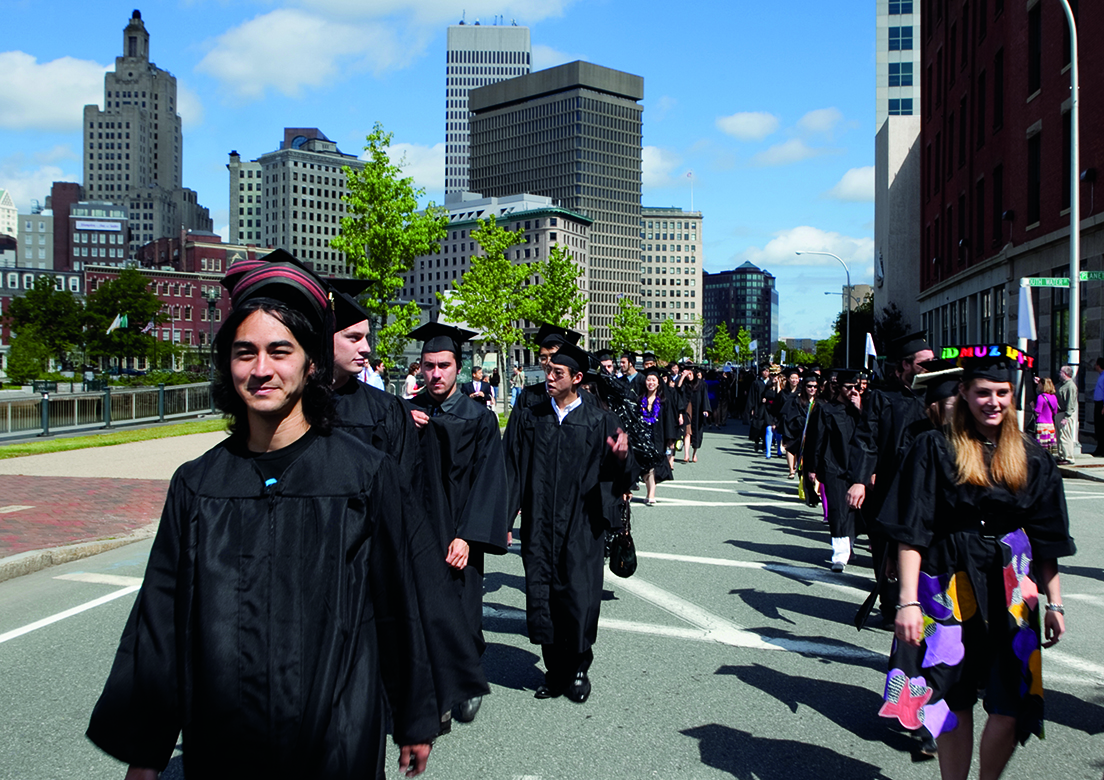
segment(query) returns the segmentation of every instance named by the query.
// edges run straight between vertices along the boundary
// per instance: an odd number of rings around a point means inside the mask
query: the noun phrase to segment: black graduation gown
[[[788,396],[781,410],[780,419],[784,444],[788,452],[796,456],[801,450],[809,412],[809,402],[798,393],[793,393]]]
[[[863,506],[863,514],[871,531],[879,535],[877,519],[891,483],[899,468],[906,441],[906,429],[915,422],[926,418],[923,400],[909,389],[899,386],[892,389],[868,390],[863,397],[861,414],[849,455],[854,483],[867,485],[867,493]],[[876,475],[877,479],[871,488],[871,478]]]
[[[650,434],[655,447],[662,453],[666,453],[666,442],[675,438],[678,430],[677,419],[677,412],[672,404],[667,398],[663,386],[658,389],[656,400],[659,404],[657,419],[655,423],[650,423],[645,419],[644,423]],[[673,479],[673,475],[668,458],[664,456],[654,467],[654,476],[657,483]],[[649,413],[646,408],[647,395],[640,402],[642,418]]]
[[[990,684],[990,668],[995,672],[997,692],[1004,704],[1015,708],[1017,741],[1024,743],[1030,734],[1042,735],[1043,710],[1040,635],[1041,598],[1033,574],[1032,560],[1060,558],[1074,554],[1062,481],[1052,458],[1031,439],[1027,439],[1028,483],[1015,495],[1002,485],[985,487],[957,483],[954,457],[943,432],[934,430],[920,434],[904,456],[900,472],[893,480],[881,514],[883,530],[891,539],[923,550],[917,594],[927,626],[920,647],[894,642],[881,715],[896,718],[909,729],[925,728],[933,737],[956,726],[950,711],[968,706],[977,690]],[[992,445],[982,443],[987,460],[991,458]]]
[[[755,378],[748,389],[745,403],[746,417],[750,427],[749,438],[754,441],[758,441],[763,438],[764,431],[767,426],[767,418],[768,412],[767,405],[764,401],[768,383],[760,378]]]
[[[704,430],[707,418],[704,413],[712,411],[707,390],[706,383],[703,379],[696,387],[688,383],[684,383],[682,391],[684,396],[687,421],[691,426],[691,448],[698,449],[702,446]],[[684,457],[690,456],[684,453]]]
[[[436,404],[428,393],[422,393],[407,403],[429,414],[430,420],[419,432],[426,486],[439,485],[441,490],[428,490],[430,518],[435,519],[442,549],[446,550],[453,539],[460,538],[469,544],[469,564],[460,572],[452,571],[472,633],[481,655],[485,646],[482,634],[482,586],[484,553],[503,554],[507,551],[507,535],[513,518],[506,515],[506,485],[501,435],[496,414],[457,390],[441,405]]]
[[[389,500],[398,490],[399,475],[394,461],[342,431],[312,441],[269,489],[252,459],[235,454],[235,441],[224,442],[177,470],[172,480],[143,583],[121,638],[110,676],[92,715],[87,737],[122,762],[163,770],[183,730],[185,773],[196,778],[322,778],[383,777],[385,692],[392,715],[396,743],[424,743],[437,736],[439,721],[414,584],[414,570],[400,507]]]
[[[622,494],[628,491],[635,466],[631,449],[623,462],[608,449],[607,437],[615,437],[621,421],[612,413],[584,403],[569,412],[560,425],[550,400],[547,404],[522,410],[510,417],[505,436],[510,515],[521,512],[520,536],[525,573],[528,635],[532,643],[557,646],[568,654],[585,654],[596,640],[603,581],[604,531],[618,524]]]
[[[832,401],[817,403],[814,407],[815,426],[810,422],[810,428],[815,430],[806,438],[806,461],[820,482],[825,499],[826,515],[832,537],[837,538],[849,537],[853,540],[857,532],[858,513],[849,507],[847,501],[847,491],[852,483],[849,468],[849,458],[850,444],[859,419],[859,411],[851,404]]]
[[[426,485],[416,428],[407,409],[397,397],[354,379],[334,391],[338,419],[334,425],[398,460],[402,484],[401,499],[417,576],[415,582],[427,645],[433,672],[438,711],[444,715],[461,702],[490,692],[480,660],[480,652],[462,607],[450,567],[446,564],[447,547],[442,546],[440,533],[427,516],[427,507],[441,504],[427,498],[426,490],[440,490],[440,484]]]

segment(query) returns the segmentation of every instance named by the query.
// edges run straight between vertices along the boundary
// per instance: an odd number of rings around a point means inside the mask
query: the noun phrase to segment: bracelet
[[[1064,615],[1064,606],[1060,603],[1047,603],[1045,609],[1049,611]]]
[[[896,610],[899,611],[906,608],[913,607],[920,607],[921,605],[919,601],[912,601],[896,605]]]

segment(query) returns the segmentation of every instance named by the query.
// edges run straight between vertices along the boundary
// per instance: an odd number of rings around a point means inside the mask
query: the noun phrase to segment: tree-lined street
[[[436,744],[426,777],[453,778],[787,778],[937,778],[936,764],[919,756],[916,742],[891,721],[877,716],[890,634],[882,631],[857,631],[849,624],[870,580],[866,552],[841,576],[828,571],[828,535],[817,513],[798,501],[782,460],[761,461],[733,422],[725,432],[707,432],[699,463],[676,466],[675,481],[659,485],[657,507],[634,504],[634,533],[640,554],[639,571],[628,581],[608,576],[589,701],[581,706],[562,698],[537,702],[539,649],[525,638],[523,573],[516,545],[508,556],[488,559],[485,597],[486,669],[494,690],[473,724],[459,724]],[[121,778],[124,769],[82,738],[87,718],[104,680],[148,555],[148,541],[0,584],[0,709],[0,778]],[[1017,751],[1006,778],[1100,778],[1104,752],[1104,655],[1098,639],[1104,631],[1104,575],[1097,564],[1104,550],[1096,530],[1104,485],[1074,479],[1066,482],[1072,530],[1080,552],[1062,568],[1069,635],[1043,656],[1048,712],[1047,737]]]

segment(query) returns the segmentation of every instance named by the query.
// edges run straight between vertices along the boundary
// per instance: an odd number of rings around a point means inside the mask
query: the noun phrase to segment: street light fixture
[[[800,255],[804,254],[829,256],[835,258],[845,269],[847,283],[847,300],[848,304],[845,310],[845,368],[850,368],[850,317],[852,290],[850,279],[849,266],[837,255],[829,252],[821,251],[799,250],[794,253]]]
[[[213,332],[213,325],[218,302],[220,298],[220,290],[216,287],[211,287],[205,299],[208,307],[209,335],[209,377],[212,387],[214,382],[215,360]]]

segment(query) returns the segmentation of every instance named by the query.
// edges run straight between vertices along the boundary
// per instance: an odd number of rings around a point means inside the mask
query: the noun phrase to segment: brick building
[[[949,0],[924,0],[920,33],[922,52],[920,226],[921,258],[918,274],[921,323],[934,345],[1015,340],[1017,334],[1019,278],[1029,276],[1066,277],[1069,269],[1070,150],[1070,50],[1067,23],[1060,4],[1037,0],[1024,2]],[[1104,162],[1104,81],[1095,77],[1104,71],[1104,51],[1092,44],[1104,30],[1104,5],[1072,2],[1078,11],[1080,83],[1080,168],[1081,258],[1082,270],[1104,270],[1104,204],[1095,204],[1095,179]],[[1069,290],[1059,288],[1034,291],[1039,342],[1031,345],[1042,374],[1054,376],[1064,360],[1068,340]],[[1101,351],[1101,281],[1080,283],[1082,360],[1090,363]]]

